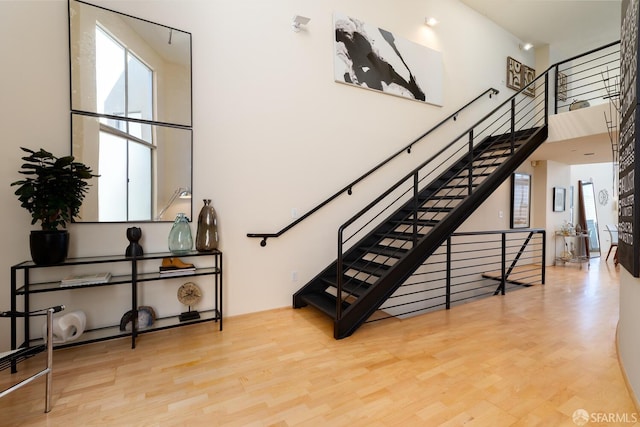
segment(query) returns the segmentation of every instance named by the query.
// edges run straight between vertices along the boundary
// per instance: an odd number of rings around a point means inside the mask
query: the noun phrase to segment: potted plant
[[[42,229],[30,231],[30,245],[31,255],[34,263],[42,265],[49,265],[61,263],[67,258],[69,235],[65,228],[68,222],[79,216],[79,210],[89,186],[86,181],[99,175],[94,175],[89,167],[81,163],[74,161],[74,156],[57,157],[43,149],[35,151],[22,147],[20,148],[30,155],[21,158],[25,161],[19,173],[25,175],[24,179],[13,182],[10,186],[19,186],[15,192],[22,206],[30,212],[32,217],[31,224],[35,224],[40,220]]]

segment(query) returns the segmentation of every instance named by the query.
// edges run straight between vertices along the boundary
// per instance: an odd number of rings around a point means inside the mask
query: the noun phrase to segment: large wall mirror
[[[69,0],[69,11],[72,153],[78,160],[90,166],[100,177],[94,182],[83,204],[80,222],[172,221],[180,211],[191,217],[192,162],[191,37],[189,33],[76,0]]]
[[[579,213],[579,222],[588,235],[588,240],[589,248],[588,254],[592,257],[600,256],[600,243],[598,223],[595,193],[593,182],[579,181]]]

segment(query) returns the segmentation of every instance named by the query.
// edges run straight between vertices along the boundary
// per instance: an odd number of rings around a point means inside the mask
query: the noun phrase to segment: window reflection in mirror
[[[151,68],[145,64],[131,51],[107,34],[100,26],[96,26],[96,90],[97,112],[101,114],[149,120],[154,120],[153,107],[153,73]]]
[[[69,16],[72,134],[72,154],[99,174],[83,204],[80,222],[172,221],[180,211],[192,216],[191,200],[175,197],[176,192],[190,194],[192,157],[191,106],[191,34],[76,0],[69,0]]]
[[[594,186],[592,182],[579,181],[580,188],[579,201],[579,223],[584,227],[586,227],[586,232],[588,233],[589,253],[591,257],[595,257],[600,256],[600,246],[598,225],[597,212]]]
[[[134,123],[135,127],[144,128],[146,132],[152,135],[153,144],[120,130],[125,129],[130,122],[110,120],[115,126],[106,125],[100,117],[72,114],[72,127],[73,152],[76,159],[90,166],[100,177],[93,184],[82,206],[80,222],[115,222],[138,221],[172,221],[179,212],[191,214],[191,199],[174,200],[169,208],[165,208],[177,189],[191,189],[192,139],[192,130],[165,126]]]
[[[100,109],[97,86],[102,86],[105,77],[107,85],[124,85],[125,69],[113,70],[116,74],[106,73],[102,57],[109,61],[109,68],[114,68],[115,64],[121,67],[134,66],[129,61],[133,58],[153,72],[154,109],[152,117],[142,117],[148,120],[191,127],[191,34],[183,31],[164,26],[75,0],[70,0],[69,5],[70,26],[71,94],[71,110],[103,114],[110,114]],[[148,85],[142,86],[134,79],[132,83],[135,91],[149,91]],[[111,64],[112,55],[120,55],[120,59]],[[119,109],[114,109],[115,114],[125,110],[123,103]],[[98,57],[98,47],[102,52]],[[110,43],[103,44],[106,38]],[[130,106],[133,110],[139,107]]]

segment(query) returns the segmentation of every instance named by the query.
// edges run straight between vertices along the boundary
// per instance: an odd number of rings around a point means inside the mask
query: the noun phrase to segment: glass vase
[[[211,203],[211,199],[203,199],[204,205],[201,210],[198,217],[196,239],[196,250],[200,252],[207,252],[212,251],[218,247],[219,238],[218,237],[216,212]]]
[[[193,246],[193,241],[189,223],[185,213],[179,213],[176,218],[168,236],[168,246],[170,251],[174,254],[183,254],[189,252]]]

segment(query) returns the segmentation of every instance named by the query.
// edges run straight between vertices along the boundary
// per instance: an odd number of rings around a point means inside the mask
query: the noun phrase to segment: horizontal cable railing
[[[476,190],[488,177],[492,170],[492,165],[483,166],[481,158],[486,150],[479,150],[483,142],[490,140],[494,146],[501,143],[506,144],[511,157],[518,155],[517,141],[548,124],[549,107],[554,106],[550,102],[550,81],[554,82],[553,87],[558,85],[555,78],[559,65],[587,63],[609,66],[611,59],[597,61],[593,58],[606,58],[610,56],[609,50],[620,43],[615,42],[550,67],[449,144],[391,186],[382,194],[339,227],[337,239],[338,248],[337,271],[337,295],[343,296],[336,301],[337,320],[341,320],[342,306],[356,295],[366,292],[367,286],[375,281],[377,273],[364,273],[345,261],[351,247],[361,241],[385,219],[401,208],[405,209],[410,200],[418,200],[417,195],[436,181],[440,186],[434,191],[435,201],[427,212],[419,210],[418,201],[414,206],[413,218],[419,218],[421,222],[432,220],[434,224],[447,216],[447,209],[454,209],[461,196],[472,197]],[[394,229],[370,242],[369,248],[373,253],[376,246],[381,244],[394,245],[386,254],[386,261],[379,256],[369,261],[369,270],[375,269],[375,264],[390,263],[402,257],[402,253],[414,247],[429,234],[429,227],[407,224],[402,232],[406,234],[413,227],[413,240],[395,240],[398,229]],[[461,177],[445,179],[443,174],[455,164],[466,159],[468,171],[465,181],[452,181]],[[462,189],[459,184],[466,184]],[[585,54],[588,59],[582,59]]]
[[[450,307],[477,299],[499,294],[503,295],[508,291],[545,283],[545,238],[546,234],[544,229],[516,229],[512,230],[454,233],[447,240],[380,308],[367,322],[372,322],[394,317],[402,318]]]
[[[609,98],[617,96],[620,88],[620,42],[616,41],[599,48],[561,62],[555,65],[556,81],[555,113],[562,112],[610,102]]]
[[[345,255],[351,246],[362,239],[392,213],[404,207],[411,199],[415,200],[413,217],[422,221],[438,221],[446,215],[445,209],[453,209],[460,198],[473,195],[480,184],[486,180],[494,167],[489,161],[485,166],[481,157],[491,148],[477,149],[490,138],[493,146],[503,143],[509,156],[517,154],[516,140],[520,136],[547,126],[548,69],[481,120],[397,182],[341,226],[338,231],[337,292],[343,298],[337,298],[337,320],[341,318],[343,303],[358,294],[364,292],[369,283],[375,280],[375,274],[357,274],[349,277],[348,271],[356,269],[344,261]],[[414,239],[400,242],[387,255],[389,262],[401,257],[403,252],[416,246],[419,240],[426,237],[428,230],[413,224]],[[419,193],[438,179],[441,185],[433,191],[431,209],[427,212],[422,212],[417,202]],[[462,182],[453,182],[456,178],[442,179],[443,173],[463,159],[467,160],[467,178]],[[395,230],[391,230],[387,235],[381,235],[377,241],[371,243],[371,251],[377,245],[394,240]],[[371,265],[381,263],[381,259],[370,260]]]
[[[248,233],[246,237],[255,238],[261,238],[260,246],[266,246],[267,238],[277,238],[339,197],[344,194],[351,195],[355,186],[399,156],[405,153],[410,154],[413,147],[445,124],[451,120],[456,121],[460,113],[485,96],[489,94],[489,98],[499,93],[498,89],[489,88],[460,108],[445,118],[430,129],[390,156],[344,187],[299,218],[277,232],[273,233]]]

